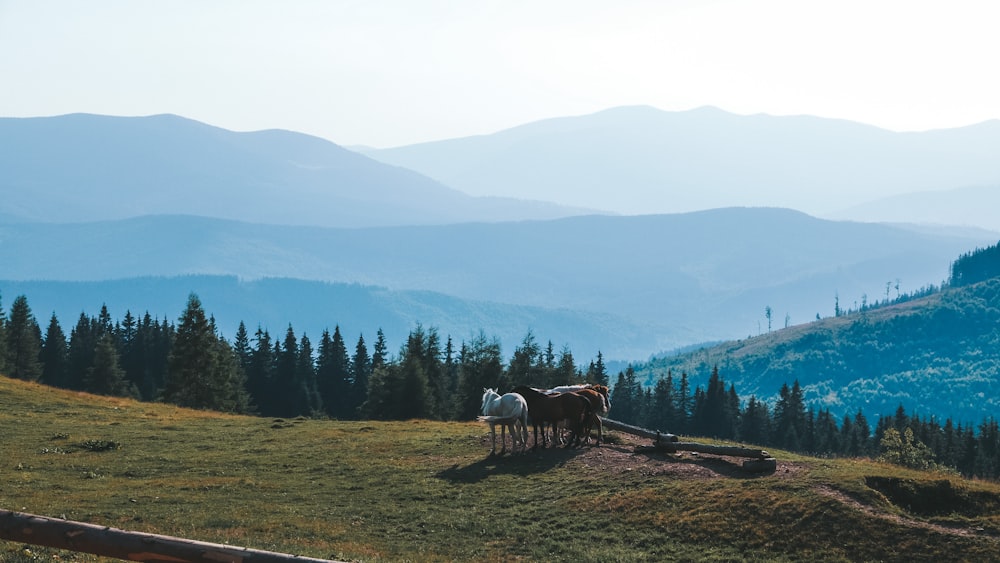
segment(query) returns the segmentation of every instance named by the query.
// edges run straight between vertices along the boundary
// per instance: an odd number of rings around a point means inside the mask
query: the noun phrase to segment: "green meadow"
[[[489,457],[488,427],[477,422],[351,422],[235,416],[65,391],[0,376],[0,508],[121,528],[312,557],[356,561],[893,561],[998,560],[1000,552],[1000,484],[966,480],[952,474],[917,472],[863,459],[815,459],[772,450],[779,468],[769,475],[743,473],[738,460],[705,455],[635,454],[629,437],[619,436],[601,448],[551,449],[518,456]],[[92,560],[99,557],[0,541],[0,562]]]

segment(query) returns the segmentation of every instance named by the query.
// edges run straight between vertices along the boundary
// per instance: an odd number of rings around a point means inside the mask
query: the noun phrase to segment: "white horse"
[[[510,427],[512,446],[512,452],[516,453],[518,443],[520,443],[522,452],[526,451],[528,410],[527,403],[521,394],[514,393],[508,393],[502,396],[493,389],[485,389],[482,399],[481,414],[477,419],[489,423],[492,441],[491,456],[496,454],[495,424],[501,424],[501,439],[502,447],[500,455],[506,454],[506,428]]]

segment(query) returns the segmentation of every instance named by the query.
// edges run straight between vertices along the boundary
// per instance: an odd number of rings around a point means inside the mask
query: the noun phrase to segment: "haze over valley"
[[[716,110],[670,113],[648,108],[620,108],[591,116],[555,119],[480,139],[461,139],[413,149],[428,162],[446,163],[469,178],[489,179],[490,195],[411,158],[405,162],[441,176],[436,180],[395,163],[385,164],[318,138],[289,131],[233,132],[172,115],[132,118],[86,115],[0,120],[4,197],[0,204],[5,298],[26,291],[40,313],[69,318],[105,303],[115,311],[174,316],[189,292],[200,288],[220,327],[231,335],[239,321],[279,330],[290,323],[313,336],[335,324],[370,335],[381,326],[398,343],[417,322],[431,325],[460,341],[483,331],[499,336],[508,354],[529,331],[588,358],[600,351],[609,359],[627,361],[702,342],[751,336],[766,330],[765,307],[774,310],[778,325],[803,323],[832,313],[836,299],[845,306],[892,297],[946,281],[950,262],[964,252],[996,241],[989,214],[974,214],[998,189],[907,192],[884,204],[886,214],[936,193],[954,205],[934,205],[935,210],[965,209],[982,224],[941,222],[926,214],[917,225],[829,221],[787,208],[741,206],[748,203],[822,196],[839,206],[871,209],[864,199],[908,189],[926,188],[928,179],[961,176],[961,182],[996,183],[985,148],[996,143],[992,125],[929,134],[920,141],[864,126],[814,118],[739,117]],[[638,192],[675,206],[682,197],[721,207],[679,213],[627,214]],[[329,293],[321,309],[289,305],[292,280],[314,283],[308,294]],[[362,315],[338,287],[361,285],[371,300],[394,304]],[[128,292],[131,278],[161,278],[158,291]],[[270,295],[238,289],[265,278],[279,278]],[[836,189],[875,176],[873,162],[881,162],[881,184],[870,179],[855,191]],[[782,167],[792,146],[796,161],[815,163],[815,182],[809,166]],[[878,158],[857,146],[877,145],[872,135],[892,158]],[[41,291],[43,284],[84,281],[90,285],[64,285],[57,291]],[[219,303],[207,298],[239,280]],[[913,173],[903,162],[920,162],[921,174]],[[372,156],[411,154],[402,149]],[[493,310],[485,318],[469,310]],[[207,284],[205,276],[228,276]],[[447,185],[450,180],[477,195]],[[585,191],[592,199],[573,199]]]

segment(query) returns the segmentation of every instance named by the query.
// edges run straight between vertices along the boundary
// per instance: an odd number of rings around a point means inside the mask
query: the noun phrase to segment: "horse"
[[[584,397],[590,402],[592,409],[592,413],[584,422],[583,434],[585,443],[589,443],[592,429],[595,425],[597,429],[597,435],[596,444],[599,445],[603,442],[603,425],[600,415],[605,415],[608,411],[608,403],[604,394],[595,387],[577,390],[573,392]]]
[[[508,393],[502,396],[493,389],[484,388],[481,407],[481,415],[478,420],[487,422],[490,427],[492,442],[492,447],[489,455],[492,456],[496,454],[495,424],[501,424],[501,439],[502,447],[500,455],[506,454],[506,428],[510,427],[512,450],[516,454],[518,441],[520,442],[522,452],[527,450],[527,428],[528,406],[523,396],[515,393]]]
[[[580,384],[561,386],[544,391],[547,394],[551,395],[559,393],[575,393],[584,397],[590,402],[592,413],[584,420],[583,431],[584,442],[589,443],[591,433],[593,426],[597,426],[598,436],[596,442],[599,446],[603,441],[603,425],[600,416],[605,416],[610,410],[610,401],[608,397],[609,390],[607,386],[601,385]]]
[[[609,396],[610,391],[608,387],[604,385],[590,384],[577,384],[573,385],[567,385],[555,387],[547,390],[542,391],[547,394],[552,394],[578,391],[584,389],[592,389],[600,393],[603,398],[603,406],[598,414],[603,415],[607,415],[611,407]]]
[[[545,431],[545,424],[550,423],[554,426],[564,420],[568,420],[573,437],[565,446],[580,445],[582,424],[592,413],[590,402],[582,396],[571,393],[548,395],[530,387],[522,385],[514,388],[512,392],[522,395],[527,402],[529,415],[532,420],[534,436],[534,449],[538,447],[538,428],[542,426],[542,446],[547,448],[547,439]]]

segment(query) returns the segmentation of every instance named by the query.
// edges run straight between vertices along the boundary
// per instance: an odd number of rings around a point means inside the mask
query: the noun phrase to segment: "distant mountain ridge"
[[[901,280],[903,292],[945,280],[950,263],[963,252],[996,241],[986,236],[931,234],[891,226],[824,221],[790,210],[733,208],[686,214],[653,216],[583,216],[557,220],[356,229],[272,226],[187,216],[152,216],[112,222],[0,225],[0,262],[7,280],[100,281],[149,276],[208,275],[254,280],[267,277],[380,286],[393,291],[431,291],[462,300],[570,311],[619,319],[606,325],[608,332],[644,331],[629,352],[644,355],[693,343],[759,333],[765,306],[773,307],[778,324],[787,314],[794,325],[833,312],[835,296],[845,302],[881,295],[887,282]],[[570,342],[576,327],[568,323],[560,327],[560,334],[539,336]]]
[[[740,116],[709,107],[671,113],[646,106],[613,108],[589,115],[542,120],[492,134],[361,152],[384,162],[407,167],[469,194],[533,198],[627,214],[673,213],[734,206],[770,206],[796,209],[814,215],[826,215],[873,200],[915,192],[952,189],[972,185],[999,185],[1000,119],[955,129],[903,134],[848,121],[805,116],[777,117],[765,115]],[[975,208],[975,200],[964,200],[966,208]]]
[[[354,227],[554,218],[580,213],[545,202],[472,197],[409,170],[383,164],[319,138],[280,129],[245,133],[229,131],[173,115],[126,117],[73,114],[46,118],[0,118],[0,217],[25,222],[73,222],[123,219],[152,214],[188,214],[270,224]]]

